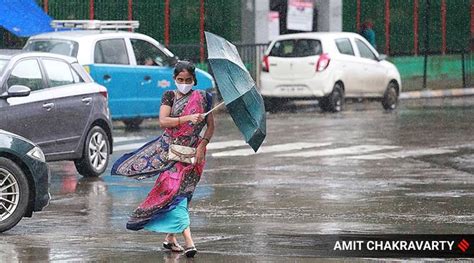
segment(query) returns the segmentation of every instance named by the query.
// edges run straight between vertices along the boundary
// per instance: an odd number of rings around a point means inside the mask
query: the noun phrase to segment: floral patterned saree
[[[190,164],[167,160],[169,144],[177,144],[190,147],[197,147],[201,140],[199,135],[205,124],[205,121],[194,125],[190,122],[186,122],[177,127],[165,129],[163,134],[156,139],[146,144],[134,152],[126,154],[114,163],[111,174],[116,175],[121,175],[133,178],[140,179],[148,178],[158,176],[154,186],[146,198],[132,214],[127,224],[127,228],[131,230],[140,230],[149,222],[163,213],[174,209],[184,198],[188,198],[189,202],[202,173],[205,162],[197,164]],[[171,112],[171,117],[176,117],[199,113],[203,113],[210,109],[211,101],[204,91],[195,90],[180,98],[174,100]]]

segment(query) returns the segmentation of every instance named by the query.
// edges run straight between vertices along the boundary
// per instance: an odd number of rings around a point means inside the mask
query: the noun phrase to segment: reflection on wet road
[[[473,233],[474,217],[473,212],[474,134],[472,130],[474,107],[436,108],[407,108],[391,113],[386,113],[377,108],[366,110],[351,110],[338,114],[323,114],[312,110],[268,115],[268,136],[262,148],[256,155],[242,142],[241,137],[229,118],[223,114],[218,116],[216,135],[209,146],[208,160],[205,172],[196,192],[190,209],[192,229],[199,252],[195,262],[233,262],[288,261],[315,262],[314,258],[305,258],[318,255],[317,234],[377,233]],[[125,225],[128,215],[147,194],[154,180],[137,181],[107,174],[99,178],[80,178],[71,162],[51,163],[53,173],[51,191],[53,198],[46,210],[20,222],[18,226],[0,236],[0,261],[63,260],[89,260],[161,262],[186,262],[181,255],[164,253],[160,247],[163,237],[152,233],[126,231]],[[126,132],[118,128],[115,132],[115,152],[111,163],[124,153],[137,148],[161,132],[149,128],[138,132]]]

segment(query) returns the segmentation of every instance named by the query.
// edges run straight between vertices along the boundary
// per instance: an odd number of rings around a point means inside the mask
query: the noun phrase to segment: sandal
[[[194,257],[197,252],[197,250],[194,246],[192,247],[186,248],[184,252],[186,256],[186,257],[190,258]]]
[[[182,246],[181,246],[177,243],[165,241],[163,243],[163,247],[166,249],[171,250],[173,252],[183,252],[184,250]]]

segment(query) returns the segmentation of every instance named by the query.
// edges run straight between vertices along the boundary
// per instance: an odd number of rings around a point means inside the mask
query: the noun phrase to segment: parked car
[[[137,33],[117,30],[113,31],[100,30],[102,27],[109,28],[116,26],[121,29],[128,27],[119,21],[88,21],[57,21],[52,23],[58,27],[78,27],[97,30],[60,31],[42,34],[31,37],[27,42],[24,49],[30,51],[42,51],[77,57],[79,63],[87,69],[94,80],[108,89],[109,95],[109,104],[113,120],[121,120],[130,128],[136,128],[146,118],[159,116],[159,107],[162,95],[165,91],[175,89],[175,83],[173,79],[173,66],[177,60],[173,53],[151,37]],[[213,89],[215,85],[212,76],[204,71],[196,69],[197,89]],[[129,29],[137,28],[132,20]]]
[[[49,169],[42,151],[39,147],[30,141],[20,136],[1,130],[0,131],[0,233],[8,230],[15,226],[24,217],[31,217],[34,212],[40,211],[49,204],[50,197],[49,190]]]
[[[106,88],[94,82],[75,58],[55,54],[35,52],[19,52],[0,50],[0,128],[21,135],[39,145],[44,152],[47,161],[73,160],[79,173],[85,176],[98,176],[104,172],[107,166],[112,149],[112,126],[107,101],[107,92]]]
[[[356,33],[334,32],[322,32],[320,33],[303,33],[282,35],[273,40],[266,51],[263,59],[261,76],[260,80],[261,86],[261,93],[265,99],[267,108],[271,108],[280,105],[282,100],[305,99],[311,99],[318,98],[321,109],[325,111],[337,112],[342,110],[345,98],[365,98],[382,100],[383,109],[392,110],[396,108],[399,95],[402,87],[399,72],[393,64],[385,60],[386,55],[379,55],[375,49],[362,37]]]

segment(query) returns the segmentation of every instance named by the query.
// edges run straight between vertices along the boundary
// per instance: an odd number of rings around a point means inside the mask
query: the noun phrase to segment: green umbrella
[[[230,115],[236,125],[244,136],[245,140],[253,149],[256,152],[262,143],[266,135],[266,119],[263,99],[257,90],[256,85],[243,63],[235,46],[223,38],[209,32],[205,32],[208,52],[208,59],[219,90]]]

